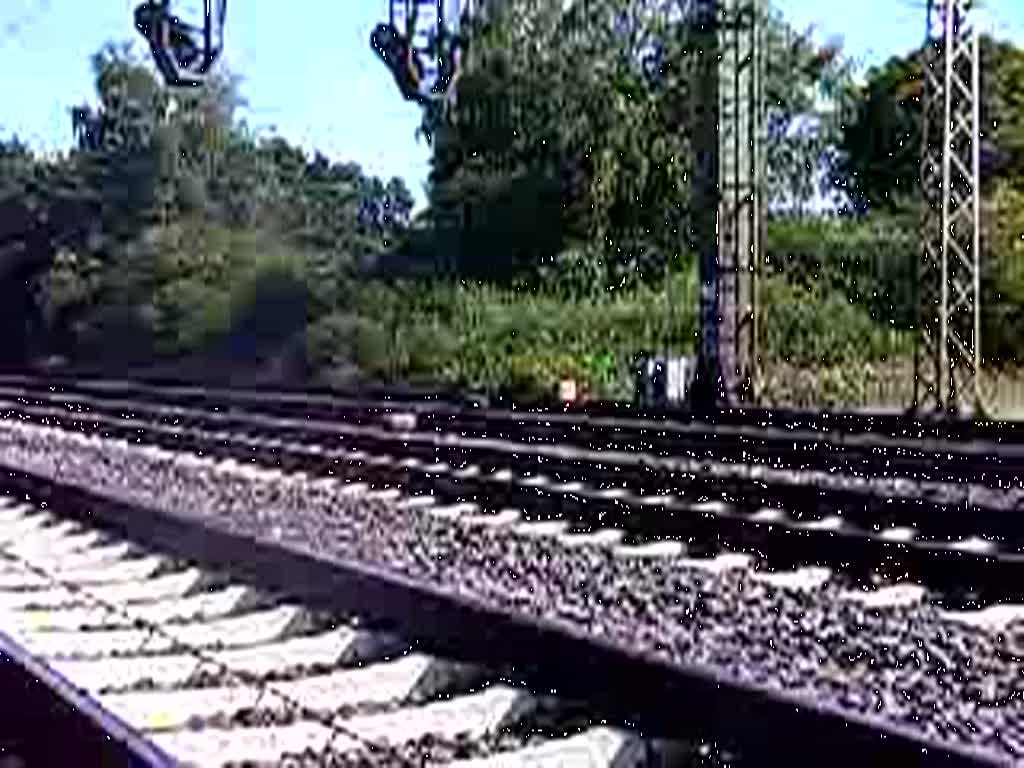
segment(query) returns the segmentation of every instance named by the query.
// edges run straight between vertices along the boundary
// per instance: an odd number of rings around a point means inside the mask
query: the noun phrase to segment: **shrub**
[[[906,329],[913,326],[916,314],[915,284],[920,256],[920,239],[917,219],[908,211],[898,215],[878,214],[868,219],[824,219],[784,220],[772,222],[768,230],[768,274],[782,274],[793,284],[808,290],[831,289],[856,302],[876,323]]]
[[[354,314],[337,312],[320,318],[310,324],[306,337],[307,351],[307,359],[314,368],[331,368],[350,362],[355,359],[356,341],[359,330],[360,319]]]
[[[169,357],[187,354],[203,347],[226,332],[230,326],[230,298],[228,293],[220,287],[192,278],[181,278],[160,286],[154,298],[154,323],[155,343],[158,354]]]
[[[997,363],[1011,362],[1023,356],[1021,341],[1024,336],[1024,190],[1002,181],[995,189],[987,210],[990,227],[984,252],[982,310],[982,346],[985,357]]]
[[[491,392],[514,390],[518,397],[553,396],[561,378],[574,377],[583,389],[604,397],[626,397],[627,363],[640,348],[663,348],[667,339],[680,351],[693,351],[695,322],[695,274],[674,275],[672,287],[677,303],[675,328],[667,329],[668,303],[663,290],[638,285],[590,298],[568,299],[555,288],[543,291],[518,290],[490,285],[436,281],[424,282],[364,283],[355,306],[359,317],[379,330],[383,359],[376,362],[374,371],[390,377],[424,379]]]
[[[802,364],[833,364],[857,361],[884,360],[912,354],[914,338],[910,332],[880,325],[866,312],[843,294],[818,287],[802,289],[777,276],[765,280],[761,296],[763,312],[761,321],[765,329],[765,353],[769,358]]]

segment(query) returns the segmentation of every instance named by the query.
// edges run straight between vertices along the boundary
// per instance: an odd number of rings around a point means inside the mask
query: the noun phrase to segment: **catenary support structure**
[[[967,0],[936,0],[928,6],[928,37],[924,49],[924,106],[921,177],[923,203],[922,220],[922,254],[919,277],[920,338],[915,363],[915,407],[922,411],[983,414],[989,405],[981,362],[980,133],[980,68],[978,35],[968,19],[970,4]]]
[[[754,404],[761,380],[757,302],[759,276],[763,261],[766,225],[766,132],[763,81],[764,57],[763,23],[768,11],[768,0],[706,0],[700,4],[695,22],[701,31],[695,91],[697,106],[694,146],[697,157],[693,206],[694,228],[700,256],[700,324],[701,340],[693,406],[700,410]]]

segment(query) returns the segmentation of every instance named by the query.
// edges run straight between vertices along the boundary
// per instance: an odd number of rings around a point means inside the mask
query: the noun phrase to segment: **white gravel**
[[[634,735],[622,730],[602,727],[591,729],[576,735],[485,757],[453,761],[449,768],[593,768],[600,765],[609,768],[634,768],[642,764],[644,743]]]
[[[504,723],[519,717],[533,699],[522,691],[502,686],[493,686],[479,693],[445,701],[378,714],[339,719],[332,724],[336,730],[308,721],[288,725],[247,728],[158,731],[150,734],[156,744],[185,762],[206,766],[232,761],[272,762],[289,752],[303,753],[312,745],[321,744],[337,752],[358,755],[367,751],[367,741],[379,745],[403,745],[426,736],[453,741],[461,737],[478,739],[501,728]]]
[[[169,729],[182,728],[194,719],[211,719],[218,716],[230,718],[259,704],[261,709],[287,711],[290,702],[297,702],[314,711],[329,712],[347,706],[401,702],[416,694],[432,695],[447,685],[443,677],[431,674],[431,666],[440,663],[424,655],[409,655],[390,662],[375,663],[360,669],[345,669],[322,675],[310,675],[297,680],[272,683],[271,690],[275,695],[263,700],[264,690],[260,685],[232,685],[102,694],[97,697],[101,705],[132,723],[147,724],[150,728]]]
[[[84,631],[79,629],[56,630],[51,626],[17,626],[9,628],[30,651],[47,658],[88,658],[120,653],[155,653],[172,651],[177,642],[194,648],[243,647],[269,642],[281,638],[299,617],[301,609],[294,606],[281,606],[276,608],[217,620],[197,621],[165,627],[162,636],[143,629],[121,629]]]

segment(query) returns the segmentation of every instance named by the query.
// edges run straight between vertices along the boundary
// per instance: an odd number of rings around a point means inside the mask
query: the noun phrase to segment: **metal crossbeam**
[[[987,403],[981,363],[980,324],[980,130],[979,47],[977,33],[967,22],[967,0],[939,0],[929,11],[929,34],[924,51],[924,109],[921,178],[923,198],[923,246],[919,277],[919,342],[915,363],[915,408],[942,412],[985,411]]]

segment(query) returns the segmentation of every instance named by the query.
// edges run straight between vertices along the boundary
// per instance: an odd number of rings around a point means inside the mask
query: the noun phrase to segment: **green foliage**
[[[375,369],[397,378],[425,378],[487,391],[515,390],[519,394],[551,396],[561,378],[574,377],[591,392],[622,395],[625,367],[639,348],[662,348],[667,341],[682,350],[693,350],[695,327],[695,273],[676,275],[671,289],[680,305],[676,308],[677,326],[670,331],[664,326],[669,315],[665,294],[659,289],[638,286],[610,294],[573,301],[552,292],[518,290],[482,284],[437,283],[366,284],[359,293],[358,314],[378,330],[378,348],[391,358],[388,363],[377,359]]]
[[[56,254],[53,264],[48,274],[45,290],[44,305],[47,314],[51,317],[88,306],[94,299],[99,289],[101,262],[91,255],[80,255],[65,248]]]
[[[922,48],[904,55],[892,57],[884,64],[868,71],[865,84],[859,91],[853,116],[846,126],[840,146],[845,157],[844,170],[853,190],[872,206],[891,210],[919,197],[921,129],[923,114]],[[979,41],[982,65],[981,108],[983,174],[988,179],[1020,179],[1024,174],[1024,90],[1020,85],[1024,76],[1024,50],[1012,44],[983,35]]]
[[[588,387],[593,385],[588,381],[590,373],[579,359],[567,354],[549,353],[538,352],[534,354],[520,354],[512,356],[509,361],[508,383],[506,389],[507,393],[516,399],[527,400],[543,397],[549,399],[555,395],[561,382],[568,379],[574,380]]]
[[[869,360],[885,360],[913,353],[914,336],[910,333],[886,328],[875,321],[870,315],[841,293],[818,287],[805,288],[796,286],[784,279],[764,280],[762,321],[766,328],[765,357],[770,360],[825,366]]]
[[[288,245],[276,242],[258,233],[246,233],[233,260],[230,293],[232,331],[236,345],[240,343],[253,355],[265,354],[284,343],[305,328],[309,319],[306,265],[304,254]]]
[[[831,365],[801,363],[797,364],[773,361],[766,365],[763,391],[765,404],[814,408],[859,408],[895,405],[909,406],[913,398],[913,360],[909,356],[885,361],[857,360],[851,363]]]
[[[856,303],[876,325],[907,329],[913,326],[916,317],[915,290],[920,252],[917,218],[912,213],[902,212],[890,215],[879,214],[865,220],[833,219],[780,220],[772,222],[768,229],[768,270],[784,275],[792,284],[811,290],[826,288]]]
[[[662,14],[643,13],[627,0],[601,0],[583,4],[521,2],[498,5],[471,31],[473,46],[458,85],[457,100],[442,113],[426,111],[433,148],[430,201],[435,220],[452,219],[457,233],[434,246],[451,258],[460,276],[507,281],[509,270],[533,288],[545,285],[562,254],[583,254],[583,262],[570,264],[571,282],[598,291],[636,281],[660,283],[667,258],[680,251],[693,250],[688,212],[691,182],[695,171],[692,142],[703,76],[696,51],[707,48],[694,26]],[[826,54],[791,28],[775,8],[764,21],[769,63],[765,86],[773,116],[785,118],[812,109],[818,93],[827,92],[844,104],[851,89],[849,65],[840,57]],[[810,197],[808,166],[828,142],[836,139],[841,112],[823,117],[824,131],[811,143],[774,132],[770,143],[770,199],[794,195]]]
[[[840,145],[844,158],[843,166],[855,194],[871,204],[884,209],[893,210],[918,197],[920,168],[923,75],[919,52],[908,56],[891,57],[885,64],[868,70],[865,84],[860,90],[853,118],[844,131]]]
[[[219,286],[211,285],[194,277],[182,277],[163,284],[154,296],[156,349],[158,355],[171,357],[188,353],[205,347],[228,330],[230,321],[230,302],[228,293]]]
[[[336,312],[318,318],[310,324],[307,335],[307,357],[314,369],[331,369],[353,360],[356,356],[356,341],[359,332],[360,320],[357,316],[348,313]]]
[[[158,354],[172,356],[201,351],[226,337],[246,345],[254,355],[280,344],[306,325],[307,318],[307,261],[302,252],[266,233],[229,230],[217,224],[191,222],[187,225],[162,230],[153,237],[150,256],[158,276],[154,302],[155,332]]]
[[[983,94],[981,119],[983,140],[983,153],[991,158],[990,173],[998,178],[1019,182],[1024,176],[1024,72],[1024,50],[1008,41],[996,41],[984,36],[981,41],[983,68],[982,84]]]
[[[357,367],[365,376],[450,385],[526,397],[553,397],[562,378],[574,378],[589,397],[629,397],[628,364],[639,350],[695,353],[698,289],[689,196],[695,164],[691,143],[700,70],[694,67],[695,34],[674,20],[640,13],[626,0],[565,4],[529,0],[499,5],[474,35],[472,54],[451,105],[425,115],[433,147],[428,211],[410,228],[412,197],[402,180],[368,177],[358,165],[309,154],[280,136],[257,134],[238,118],[240,80],[223,70],[203,88],[170,94],[141,57],[124,46],[108,45],[93,58],[96,99],[73,112],[79,144],[65,156],[43,162],[19,142],[0,143],[0,323],[7,333],[0,354],[13,360],[54,351],[79,360],[147,364],[184,360],[263,361],[304,335],[306,358],[315,370]],[[769,222],[767,267],[759,294],[765,373],[789,402],[864,403],[906,372],[915,336],[915,273],[921,255],[911,181],[916,179],[920,109],[914,52],[871,71],[864,89],[853,92],[848,61],[823,54],[773,10],[765,31],[769,52],[765,86],[773,117],[783,127],[826,91],[840,104],[817,139],[771,134],[769,200],[809,197],[807,169],[846,121],[847,176],[875,208],[865,220],[824,221],[807,218]],[[985,140],[987,186],[984,342],[986,357],[1006,361],[1019,357],[1024,324],[1024,95],[1024,56],[1012,46],[988,41],[983,122],[996,128]],[[643,70],[640,52],[653,45],[661,54],[653,69]],[[623,12],[629,19],[620,35],[612,21]]]
[[[352,351],[362,366],[391,380],[426,380],[528,398],[554,396],[562,378],[575,378],[584,390],[600,397],[624,398],[629,396],[628,366],[637,351],[671,349],[680,354],[695,353],[697,290],[695,268],[691,258],[683,272],[674,274],[666,291],[677,303],[670,307],[664,286],[649,287],[639,284],[600,296],[571,298],[554,289],[534,292],[479,283],[432,282],[367,283],[358,290],[354,314],[333,318],[321,332],[335,338],[355,332],[371,347]],[[765,355],[769,361],[787,361],[793,365],[840,366],[867,360],[880,361],[904,358],[912,352],[913,334],[884,326],[842,292],[821,283],[810,286],[793,282],[782,272],[764,280],[761,296],[768,326]]]
[[[920,255],[916,220],[912,213],[902,212],[859,220],[839,219],[805,219],[772,221],[768,229],[768,266],[760,295],[766,359],[806,365],[831,366],[859,361],[884,361],[912,355],[916,317],[916,280]]]
[[[608,0],[562,11],[556,3],[513,3],[496,8],[490,22],[475,32],[473,52],[459,83],[459,99],[447,122],[436,127],[430,198],[434,210],[457,212],[459,225],[483,239],[505,244],[502,276],[512,267],[537,286],[536,267],[568,247],[585,247],[592,255],[599,286],[621,285],[622,281],[657,276],[660,270],[638,259],[639,251],[651,255],[674,252],[682,225],[681,212],[689,190],[686,184],[686,77],[680,67],[667,66],[663,97],[642,79],[637,52],[640,42],[659,32],[675,52],[687,43],[677,24],[670,35],[653,21],[634,18],[630,37],[613,36],[612,17],[628,8],[621,0]],[[478,260],[486,254],[472,244],[461,251]],[[474,276],[486,275],[492,261],[488,257],[486,266],[468,272]],[[508,226],[506,221],[531,220],[532,227]],[[637,248],[638,239],[660,248]]]
[[[49,352],[67,355],[73,348],[82,330],[82,321],[95,301],[101,288],[102,264],[97,258],[87,254],[81,254],[64,248],[56,254],[52,267],[38,279],[36,301],[40,309],[45,330],[50,339]]]
[[[988,213],[990,220],[994,222],[985,253],[982,288],[982,346],[985,358],[1001,363],[1013,362],[1021,358],[1021,340],[1024,336],[1024,189],[1006,182],[997,185]]]
[[[255,136],[235,115],[241,104],[239,78],[227,71],[216,72],[202,88],[170,92],[130,44],[107,44],[91,59],[97,102],[74,107],[71,120],[79,143],[68,154],[43,161],[18,141],[0,143],[0,314],[4,327],[12,330],[0,356],[17,361],[55,349],[84,360],[100,355],[109,367],[128,360],[150,362],[195,353],[257,355],[303,327],[312,314],[323,316],[342,307],[359,258],[382,252],[402,234],[413,200],[402,180],[368,178],[357,164],[331,162],[319,153],[313,157],[279,137]]]

